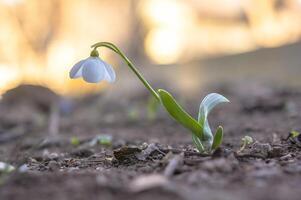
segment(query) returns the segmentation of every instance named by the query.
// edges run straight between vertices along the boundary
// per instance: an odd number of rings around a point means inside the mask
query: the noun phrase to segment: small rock
[[[285,149],[283,147],[279,146],[273,146],[271,150],[271,151],[268,152],[269,156],[269,157],[273,158],[277,157],[281,157],[281,156],[285,155]]]
[[[49,160],[48,166],[49,170],[54,171],[56,171],[60,169],[60,167],[59,163],[53,160],[51,160],[50,162]]]
[[[52,152],[54,153],[50,153],[47,149],[43,151],[43,158],[51,160],[55,160],[58,159],[59,156],[58,153]]]
[[[272,150],[272,146],[270,144],[266,143],[261,143],[257,141],[252,144],[250,149],[249,150],[249,154],[252,155],[261,157],[266,158],[270,155],[269,154]]]
[[[124,162],[129,163],[133,161],[137,160],[136,154],[141,152],[141,149],[136,146],[124,146],[118,149],[113,151],[113,154],[116,159],[120,162]]]
[[[139,153],[136,154],[137,159],[140,160],[144,161],[145,160],[155,151],[160,151],[157,145],[158,144],[152,143],[148,145],[147,145],[146,149],[145,149]]]
[[[231,149],[223,148],[220,147],[218,148],[213,152],[212,157],[216,158],[221,157],[228,157],[232,152],[232,150]]]
[[[29,168],[27,164],[25,164],[21,165],[18,169],[18,170],[20,173],[24,173],[28,171],[29,169]]]

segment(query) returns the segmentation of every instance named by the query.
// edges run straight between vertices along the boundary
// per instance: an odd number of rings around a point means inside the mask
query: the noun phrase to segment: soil
[[[108,97],[104,94],[73,100],[60,97],[46,88],[26,85],[19,87],[4,95],[0,103],[0,161],[13,165],[16,169],[10,173],[1,173],[0,199],[6,200],[23,199],[39,200],[113,199],[186,199],[190,200],[207,199],[239,200],[244,199],[280,199],[300,199],[301,171],[301,138],[289,136],[292,130],[301,131],[301,91],[288,88],[277,89],[260,85],[246,86],[225,85],[211,90],[225,95],[232,102],[218,107],[210,115],[209,120],[212,128],[221,124],[224,128],[224,141],[221,148],[211,156],[199,154],[191,143],[191,137],[188,131],[175,122],[161,109],[153,119],[149,118],[144,106],[148,99],[147,94],[117,101]],[[202,92],[183,103],[189,112],[196,116],[199,100],[206,94]],[[254,142],[239,152],[242,136],[251,136]],[[180,99],[181,94],[175,94],[176,98]]]

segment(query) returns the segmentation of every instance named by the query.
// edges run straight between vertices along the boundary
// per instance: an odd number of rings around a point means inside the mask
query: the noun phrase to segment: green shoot
[[[72,137],[70,140],[71,145],[74,146],[79,146],[80,142],[81,141],[77,138],[79,137]]]
[[[111,146],[112,144],[112,136],[110,135],[102,135],[98,136],[98,143],[101,145]]]
[[[241,146],[238,152],[239,153],[243,151],[247,146],[253,143],[253,138],[249,136],[244,136],[241,140]]]
[[[301,134],[297,131],[294,131],[294,130],[290,132],[290,137],[295,138],[299,136]]]
[[[216,133],[215,133],[212,145],[212,149],[215,150],[221,145],[223,138],[223,130],[222,126],[219,126],[217,129]]]
[[[288,138],[286,139],[289,139],[292,143],[297,144],[300,148],[301,144],[301,136],[300,132],[296,131],[294,131],[294,130],[290,132]]]
[[[209,125],[208,118],[209,113],[211,112],[213,108],[219,104],[228,102],[230,101],[223,96],[219,94],[215,93],[211,93],[206,96],[202,101],[200,105],[198,116],[198,122],[201,126],[203,129],[203,138],[200,139],[202,139],[205,150],[209,151],[214,150],[219,147],[222,141],[223,137],[223,129],[220,125],[216,131],[216,133],[217,134],[213,135]],[[213,144],[213,143],[215,139],[215,144]]]
[[[93,146],[100,145],[111,146],[112,144],[112,139],[113,139],[111,135],[103,134],[99,135],[98,135],[94,137],[91,141],[89,141],[88,145],[92,147]]]

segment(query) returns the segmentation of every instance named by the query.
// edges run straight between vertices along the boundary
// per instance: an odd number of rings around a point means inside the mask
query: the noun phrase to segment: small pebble
[[[27,164],[25,164],[21,165],[18,169],[18,170],[20,173],[24,173],[28,171],[29,169],[29,168]]]
[[[275,146],[273,147],[272,147],[271,151],[268,152],[269,156],[270,157],[274,158],[275,157],[280,157],[284,155],[285,154],[284,149],[280,146]]]
[[[52,160],[51,161],[50,160],[48,164],[49,170],[54,171],[56,171],[60,169],[60,167],[59,163],[55,162],[57,161]]]

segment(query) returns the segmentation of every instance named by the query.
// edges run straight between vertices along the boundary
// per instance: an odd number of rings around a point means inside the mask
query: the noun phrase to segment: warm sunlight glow
[[[295,0],[285,1],[277,7],[275,0],[247,0],[243,1],[233,0],[215,0],[211,1],[201,0],[182,1],[174,0],[144,0],[140,5],[139,10],[146,27],[147,32],[145,40],[145,46],[147,55],[154,61],[159,64],[169,64],[185,60],[190,60],[196,57],[202,57],[210,55],[220,55],[240,53],[254,50],[258,48],[267,47],[276,47],[295,42],[300,39],[301,33],[301,9],[299,0]]]
[[[144,19],[151,25],[165,27],[178,27],[184,24],[185,22],[185,15],[186,17],[188,11],[187,8],[186,4],[182,1],[178,0],[146,0],[142,2],[140,6],[141,8],[141,14]]]
[[[18,4],[23,3],[23,0],[0,0],[0,3],[2,3],[6,5],[13,6]]]
[[[162,64],[168,64],[177,61],[182,50],[181,37],[179,33],[172,29],[157,29],[152,31],[147,35],[145,43],[145,46],[147,54],[156,62]]]
[[[187,62],[215,56],[222,56],[252,51],[262,48],[278,47],[300,41],[301,35],[301,0],[289,0],[285,1],[269,0],[170,0],[108,1],[95,0],[91,1],[79,0],[75,1],[69,0],[0,0],[0,94],[16,84],[23,83],[43,85],[52,89],[61,94],[78,93],[82,94],[96,91],[107,85],[103,84],[95,86],[85,84],[82,80],[69,80],[68,73],[73,64],[79,60],[89,56],[90,45],[99,41],[109,41],[115,43],[123,49],[133,60],[145,58],[139,47],[144,47],[143,51],[150,60],[157,64],[173,64]],[[101,53],[102,57],[109,56],[111,52],[106,50]]]
[[[11,66],[6,65],[4,64],[0,64],[0,94],[5,91],[6,88],[11,88],[15,86],[21,82],[21,79],[20,74],[16,69]]]
[[[73,47],[69,44],[62,41],[54,43],[49,50],[48,56],[47,61],[48,59],[48,64],[46,69],[46,73],[51,82],[53,82],[53,87],[58,87],[64,83],[66,82],[69,72],[70,68],[75,61],[75,48]]]
[[[145,49],[148,56],[154,61],[159,64],[168,64],[173,63],[178,61],[183,50],[183,38],[186,33],[185,29],[189,27],[194,18],[193,10],[186,4],[182,1],[176,0],[144,0],[140,5],[140,14],[142,17],[151,28],[151,29],[146,36],[145,41]]]
[[[124,43],[129,40],[130,26],[130,5],[128,1],[117,2],[107,1],[89,1],[80,0],[76,1],[64,0],[47,1],[31,0],[0,0],[0,60],[1,64],[0,73],[0,95],[4,92],[17,84],[27,84],[42,85],[52,89],[59,94],[74,95],[78,95],[96,92],[107,85],[103,83],[99,84],[86,84],[80,79],[73,81],[69,79],[69,71],[74,64],[80,60],[89,57],[90,45],[100,40],[113,41],[118,44]],[[109,51],[105,51],[100,53],[103,59],[108,55]]]

